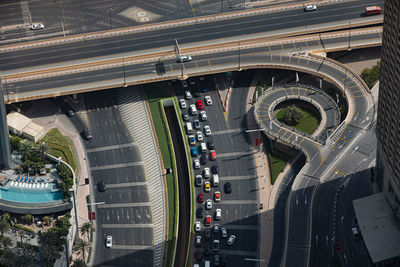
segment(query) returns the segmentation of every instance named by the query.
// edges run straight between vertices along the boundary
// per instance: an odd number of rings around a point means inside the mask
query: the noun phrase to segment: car
[[[198,207],[200,208],[197,208],[196,213],[196,217],[199,218],[203,218],[204,214],[204,211],[202,207]]]
[[[195,231],[197,232],[201,231],[201,223],[198,221],[196,221],[195,226]]]
[[[211,224],[211,215],[207,215],[206,217],[205,224],[206,226],[210,226]]]
[[[201,251],[200,250],[196,250],[195,253],[195,257],[197,261],[201,261],[203,257],[203,255]],[[196,267],[196,264],[194,264],[193,267]],[[197,266],[198,267],[199,267],[198,263]]]
[[[204,110],[200,112],[200,118],[202,121],[206,121],[207,120],[207,116],[206,111],[204,111]]]
[[[108,235],[106,238],[106,247],[108,248],[112,248],[112,236]]]
[[[201,128],[200,123],[201,122],[197,119],[196,118],[193,122],[194,128],[197,129],[197,130]]]
[[[215,252],[219,251],[220,243],[220,241],[218,240],[214,240],[213,243],[213,251]]]
[[[181,56],[177,59],[177,63],[183,63],[192,61],[192,57],[191,56],[183,55]]]
[[[220,255],[218,254],[214,254],[214,266],[219,266],[220,264]]]
[[[228,263],[228,256],[226,255],[221,255],[221,264],[222,266],[226,266]]]
[[[236,236],[232,234],[231,234],[228,240],[227,241],[228,246],[229,245],[233,245],[234,241],[235,243],[236,237]]]
[[[205,256],[209,256],[211,253],[211,249],[208,245],[204,250],[204,254]]]
[[[32,24],[31,26],[31,30],[37,30],[44,29],[44,25],[39,23],[40,24]]]
[[[218,174],[219,172],[219,167],[217,165],[213,165],[211,168],[212,173],[214,174]]]
[[[66,106],[65,105],[64,110],[65,114],[69,117],[73,117],[75,114],[75,112],[70,108]]]
[[[105,184],[103,180],[100,180],[97,184],[97,188],[99,192],[103,192],[107,189],[106,188]]]
[[[211,189],[210,182],[205,182],[204,184],[204,188],[205,192],[209,192]]]
[[[216,209],[215,214],[215,219],[217,220],[221,220],[222,214],[222,213],[221,209],[217,208],[219,209]]]
[[[201,165],[205,165],[207,163],[207,159],[206,155],[201,155],[200,160]]]
[[[203,203],[204,201],[204,193],[199,193],[198,196],[197,201],[198,199],[198,203]]]
[[[195,179],[195,185],[197,186],[201,186],[202,184],[202,176],[201,175],[197,175]]]
[[[181,80],[182,87],[187,88],[188,86],[187,82],[185,80]]]
[[[200,110],[204,109],[203,108],[203,104],[202,100],[197,100],[196,103],[197,108]]]
[[[213,231],[216,235],[219,231],[219,224],[214,224],[213,229]]]
[[[88,140],[92,139],[92,136],[89,130],[90,129],[84,129],[81,133],[82,137],[86,140]]]
[[[197,114],[197,110],[194,104],[191,104],[189,107],[191,115],[196,115]]]
[[[205,234],[205,239],[208,240],[211,238],[211,230],[210,229],[206,229]]]
[[[313,4],[309,4],[311,5],[307,5],[304,7],[304,11],[315,11],[317,8],[317,6]]]
[[[201,91],[204,93],[207,93],[208,91],[207,87],[202,87]]]
[[[183,113],[182,116],[183,121],[185,122],[189,121],[189,115],[185,113]]]
[[[204,76],[200,76],[199,79],[200,81],[204,81]]]
[[[208,210],[211,210],[212,208],[212,200],[210,199],[208,199],[205,204],[205,208]]]
[[[353,238],[356,240],[360,239],[360,235],[357,227],[353,227],[352,230]]]
[[[203,169],[203,177],[206,179],[210,178],[210,168],[207,167]]]
[[[190,91],[188,90],[186,91],[185,91],[184,95],[185,93],[185,98],[188,100],[192,99],[192,96]]]
[[[191,146],[195,146],[196,144],[196,140],[194,135],[189,135],[188,137],[189,143]]]
[[[193,162],[195,170],[196,169],[200,169],[200,163],[199,159],[195,159]]]
[[[196,132],[197,138],[198,141],[203,141],[204,139],[202,132],[198,131]]]
[[[210,96],[205,96],[205,99],[204,97],[206,105],[210,106],[211,104],[212,106],[212,100]]]
[[[210,157],[209,155],[210,160],[215,161],[216,159],[216,154],[215,150],[211,150],[210,153]]]
[[[191,85],[195,85],[196,81],[195,83],[195,79],[191,77],[190,79],[189,77],[189,84]]]
[[[231,192],[231,183],[230,182],[226,182],[224,185],[224,189],[225,193],[230,194]]]
[[[179,101],[181,109],[186,109],[187,108],[186,101],[184,99],[180,99]]]
[[[192,157],[197,157],[198,156],[198,152],[197,147],[191,147],[191,151]]]
[[[204,129],[205,136],[209,137],[207,136],[211,136],[211,129],[209,125],[205,125],[204,128]]]
[[[201,236],[196,236],[195,241],[195,245],[197,246],[201,246]]]
[[[221,236],[224,238],[228,237],[227,236],[227,230],[224,226],[222,229],[221,227]]]
[[[208,142],[207,140],[207,145],[210,150],[211,150],[215,149],[215,145],[213,140],[209,140]]]
[[[216,191],[214,194],[214,196],[215,202],[219,202],[221,199],[221,195],[220,191]]]

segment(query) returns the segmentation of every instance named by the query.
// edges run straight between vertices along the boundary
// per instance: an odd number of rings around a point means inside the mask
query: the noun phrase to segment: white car
[[[309,5],[308,5],[304,7],[304,11],[315,11],[317,8],[317,6],[313,4]]]
[[[196,135],[197,133],[197,140],[200,142],[204,140],[204,138],[202,132],[198,131],[197,131]]]
[[[227,230],[224,226],[224,228],[221,228],[221,236],[224,238],[228,237],[227,236]]]
[[[111,248],[112,246],[112,236],[107,236],[106,239],[106,246],[107,248]]]
[[[187,107],[186,103],[184,99],[180,99],[179,101],[181,109],[186,109]]]
[[[198,221],[196,221],[195,226],[195,231],[197,232],[201,231],[201,223]]]
[[[185,97],[187,100],[192,99],[192,96],[190,91],[188,90],[186,91],[185,92]]]
[[[210,96],[205,96],[205,101],[206,105],[210,106],[211,104],[212,106],[212,100]]]
[[[235,243],[236,236],[232,234],[232,236],[231,234],[227,242],[228,245],[233,245],[234,241]]]
[[[31,26],[31,30],[37,30],[44,29],[44,25],[42,24],[32,24]]]
[[[208,210],[211,210],[212,208],[212,200],[210,199],[209,198],[206,202],[205,208]]]
[[[209,125],[205,125],[204,128],[205,136],[211,136],[211,130]]]
[[[201,244],[201,236],[196,236],[195,243],[196,246],[200,246]]]
[[[210,168],[206,167],[205,169],[204,167],[203,173],[203,177],[207,179],[208,178],[210,178]]]
[[[196,115],[197,114],[197,110],[194,104],[191,104],[189,108],[190,109],[190,113],[193,115]]]
[[[192,57],[191,56],[184,55],[180,56],[177,60],[177,64],[178,63],[190,62],[192,59]]]
[[[200,169],[200,163],[199,159],[195,159],[194,162],[194,168],[196,169]]]
[[[221,213],[222,213],[221,209],[216,209],[215,214],[215,219],[217,220],[221,220],[221,215],[222,217]]]
[[[207,120],[207,116],[206,111],[204,111],[204,110],[200,112],[200,118],[202,121],[206,121]]]

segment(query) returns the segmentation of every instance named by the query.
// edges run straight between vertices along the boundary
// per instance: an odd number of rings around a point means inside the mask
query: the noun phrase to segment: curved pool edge
[[[21,203],[9,201],[0,198],[0,210],[11,213],[24,214],[39,215],[55,213],[65,211],[71,210],[73,205],[71,200],[58,201],[59,203],[56,201],[40,203],[30,203],[30,205],[24,205],[27,203]]]

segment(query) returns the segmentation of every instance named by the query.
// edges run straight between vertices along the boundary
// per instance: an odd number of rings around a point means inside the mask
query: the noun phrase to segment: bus
[[[381,7],[379,6],[368,6],[370,7],[366,7],[365,10],[366,15],[374,15],[381,14],[382,12]]]

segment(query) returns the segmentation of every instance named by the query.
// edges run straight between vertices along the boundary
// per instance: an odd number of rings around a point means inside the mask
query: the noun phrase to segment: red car
[[[211,224],[211,217],[212,216],[208,215],[206,217],[206,224],[205,222],[206,226],[210,226]]]
[[[204,194],[203,193],[199,193],[198,198],[198,203],[203,203],[204,201]]]
[[[215,150],[211,150],[210,153],[210,160],[214,161],[215,159],[216,161],[216,154]]]
[[[197,109],[202,110],[203,108],[203,104],[202,100],[197,100],[196,103]]]

